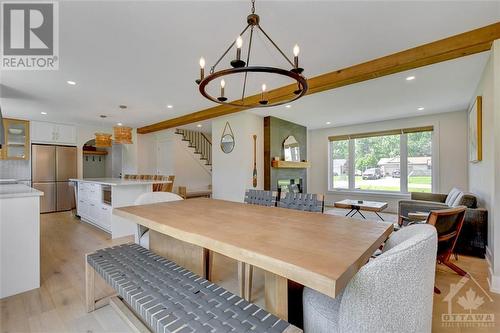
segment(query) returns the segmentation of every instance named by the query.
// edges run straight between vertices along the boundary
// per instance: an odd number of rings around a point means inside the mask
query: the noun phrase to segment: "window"
[[[432,192],[432,127],[401,129],[389,131],[330,137],[330,189],[365,191],[400,192]]]
[[[427,132],[419,132],[407,134],[408,150],[408,192],[432,192],[432,132]]]
[[[332,179],[332,183],[335,188],[344,189],[349,189],[349,175],[348,168],[349,160],[348,162],[349,154],[349,140],[342,140],[340,141],[335,141],[331,143],[331,156],[333,157],[331,160]]]
[[[355,145],[355,154],[354,158],[355,162],[355,189],[378,191],[400,191],[400,180],[395,171],[399,172],[400,166],[400,135],[389,135],[387,136],[379,136],[356,139],[354,139]]]

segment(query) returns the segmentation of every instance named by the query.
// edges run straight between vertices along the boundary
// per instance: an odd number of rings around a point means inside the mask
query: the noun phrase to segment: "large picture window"
[[[338,190],[374,191],[389,192],[432,192],[432,127],[422,127],[394,130],[381,132],[336,136],[330,137],[330,190]]]

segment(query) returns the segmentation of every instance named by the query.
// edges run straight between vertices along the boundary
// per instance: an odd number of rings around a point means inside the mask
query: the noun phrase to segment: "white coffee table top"
[[[334,203],[334,206],[338,208],[343,208],[352,209],[357,208],[360,210],[372,211],[379,212],[383,210],[388,206],[387,202],[368,201],[362,200],[358,200],[344,199],[346,200],[339,201]]]

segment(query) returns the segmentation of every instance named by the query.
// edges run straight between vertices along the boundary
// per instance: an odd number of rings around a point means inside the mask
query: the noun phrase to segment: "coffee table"
[[[339,201],[334,203],[334,206],[338,208],[351,209],[345,216],[352,217],[357,214],[361,215],[365,220],[366,218],[361,211],[369,211],[374,212],[383,222],[384,220],[378,213],[384,210],[389,205],[385,202],[369,201],[362,200],[358,200],[344,199],[346,200]]]

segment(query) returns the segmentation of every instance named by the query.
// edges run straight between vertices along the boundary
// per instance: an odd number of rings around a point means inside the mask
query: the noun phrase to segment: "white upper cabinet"
[[[31,142],[49,143],[72,144],[76,144],[76,127],[71,125],[58,124],[45,122],[31,121]]]

